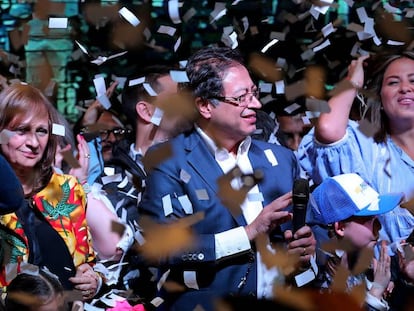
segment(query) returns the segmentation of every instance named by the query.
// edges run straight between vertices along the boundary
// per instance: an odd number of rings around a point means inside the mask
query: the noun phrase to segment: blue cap
[[[313,191],[311,200],[313,219],[316,223],[325,224],[325,225],[344,220],[352,216],[373,216],[383,214],[390,211],[399,205],[403,197],[403,193],[392,193],[380,195],[358,175],[354,173],[350,173],[327,178]]]

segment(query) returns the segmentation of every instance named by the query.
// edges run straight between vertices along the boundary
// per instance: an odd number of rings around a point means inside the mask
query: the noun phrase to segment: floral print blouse
[[[74,176],[61,174],[54,172],[49,183],[44,189],[32,197],[32,206],[42,213],[44,217],[61,237],[64,241],[69,251],[72,256],[75,267],[85,263],[91,263],[95,260],[95,256],[92,246],[90,233],[86,221],[86,196],[82,186]],[[16,263],[27,262],[29,256],[28,239],[18,218],[15,213],[12,213],[0,216],[0,246],[1,262],[12,263]],[[4,269],[4,264],[2,274],[0,278],[0,285],[6,285]]]

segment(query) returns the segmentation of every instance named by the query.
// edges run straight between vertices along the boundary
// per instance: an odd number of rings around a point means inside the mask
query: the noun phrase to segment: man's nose
[[[262,105],[260,101],[257,97],[253,96],[252,99],[248,105],[248,108],[259,109],[263,106]]]

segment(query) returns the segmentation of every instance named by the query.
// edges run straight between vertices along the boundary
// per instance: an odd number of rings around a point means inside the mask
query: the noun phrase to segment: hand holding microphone
[[[293,212],[292,225],[292,231],[288,230],[284,232],[285,239],[288,241],[288,252],[294,254],[300,254],[300,262],[305,266],[307,266],[312,255],[315,253],[316,241],[310,227],[306,226],[306,213],[310,192],[308,179],[297,179],[294,183],[292,193]]]

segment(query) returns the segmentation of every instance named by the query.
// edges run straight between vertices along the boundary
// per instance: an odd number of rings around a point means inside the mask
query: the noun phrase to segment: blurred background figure
[[[275,135],[278,129],[278,124],[266,111],[262,110],[256,110],[256,129],[251,136],[252,138],[271,143],[275,143],[281,145]]]
[[[117,99],[116,94],[118,84],[115,80],[108,88],[106,93],[111,102],[111,106],[106,110],[98,100],[95,100],[88,108],[74,126],[74,133],[81,133],[87,140],[90,152],[90,156],[88,174],[87,180],[89,185],[92,185],[96,179],[102,174],[106,163],[113,159],[113,147],[124,140],[128,140],[129,136],[132,132],[129,126],[126,118],[122,111],[121,105]]]
[[[302,139],[308,132],[312,126],[311,124],[305,124],[304,121],[305,114],[303,113],[291,114],[293,115],[285,114],[277,114],[276,118],[278,125],[278,129],[276,133],[276,136],[280,144],[296,152]]]
[[[313,125],[308,120],[305,113],[305,97],[300,97],[293,101],[288,101],[283,97],[278,97],[278,98],[266,104],[263,110],[267,112],[275,121],[277,125],[275,132],[275,135],[278,143],[294,151],[297,151],[302,138],[306,135]]]
[[[126,127],[120,120],[116,115],[113,110],[109,110],[103,112],[98,119],[97,122],[100,125],[105,125],[99,132],[101,140],[102,148],[102,153],[104,162],[109,162],[112,158],[112,154],[113,146],[118,142],[125,138],[127,133],[128,135],[131,131],[125,128]]]

